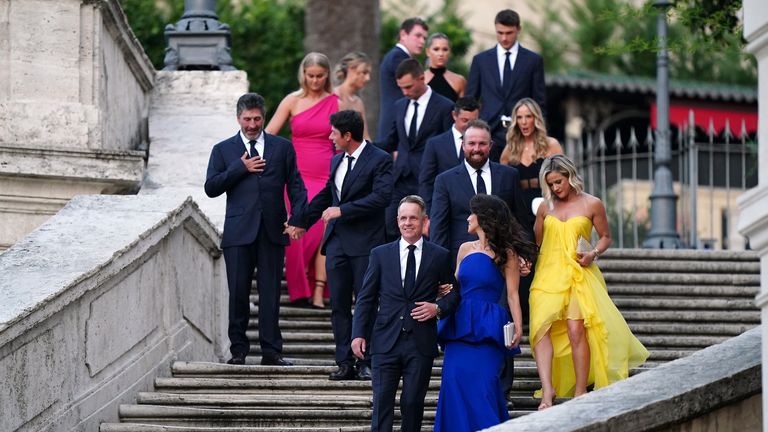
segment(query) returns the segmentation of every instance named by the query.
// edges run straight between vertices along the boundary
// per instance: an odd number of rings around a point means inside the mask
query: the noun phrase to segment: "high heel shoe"
[[[319,290],[322,292],[324,292],[326,285],[326,281],[322,280],[315,280],[315,291]],[[321,296],[321,304],[318,304],[313,301],[311,305],[311,308],[316,309],[325,309],[325,305],[323,301],[322,300],[322,294]]]

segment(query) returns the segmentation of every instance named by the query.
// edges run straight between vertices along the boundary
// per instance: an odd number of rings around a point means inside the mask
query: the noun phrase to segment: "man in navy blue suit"
[[[476,240],[477,236],[467,233],[467,219],[470,214],[469,201],[477,192],[496,196],[505,201],[517,219],[525,228],[527,219],[525,206],[519,184],[519,175],[515,168],[489,161],[489,156],[492,145],[489,125],[481,120],[473,120],[467,126],[463,138],[464,162],[438,175],[435,181],[430,218],[430,240],[437,244],[450,250],[455,261],[460,245],[465,242]]]
[[[390,199],[392,162],[389,155],[370,143],[363,140],[363,119],[360,112],[345,109],[330,116],[332,131],[330,138],[341,152],[332,158],[329,178],[325,187],[312,200],[307,209],[304,220],[296,225],[287,227],[290,233],[297,227],[308,228],[321,217],[327,223],[320,252],[325,255],[332,311],[331,320],[336,348],[334,356],[339,369],[329,375],[331,380],[371,379],[370,359],[359,360],[355,369],[355,359],[350,346],[352,327],[352,295],[358,296],[361,288],[371,249],[385,242],[384,219],[384,210]]]
[[[291,365],[282,356],[283,342],[278,324],[280,288],[285,246],[290,242],[284,231],[287,215],[285,206],[274,204],[284,202],[284,189],[289,197],[292,211],[291,222],[298,221],[307,205],[307,191],[297,168],[295,151],[289,141],[263,132],[265,101],[259,94],[249,93],[239,97],[236,110],[240,131],[234,136],[215,145],[211,152],[204,189],[208,197],[217,197],[226,192],[226,212],[221,245],[226,265],[229,294],[229,321],[228,332],[231,355],[230,364],[243,364],[251,346],[246,335],[250,312],[250,295],[254,269],[259,268],[256,276],[259,295],[259,340],[262,356],[261,365]]]
[[[397,84],[405,96],[394,103],[394,118],[389,126],[389,132],[384,140],[376,144],[395,156],[393,179],[392,199],[386,211],[387,236],[391,241],[399,236],[396,221],[396,213],[400,199],[407,195],[417,194],[419,190],[418,181],[422,157],[427,139],[451,129],[453,102],[446,98],[432,91],[425,81],[423,68],[415,58],[402,61],[396,72]]]
[[[426,217],[424,200],[417,196],[407,196],[402,199],[398,208],[397,220],[401,236],[399,240],[375,248],[371,253],[362,289],[358,298],[354,316],[352,350],[360,359],[370,352],[373,359],[373,396],[372,431],[392,431],[396,393],[401,377],[403,381],[400,403],[402,431],[420,431],[423,417],[424,398],[428,389],[434,357],[438,356],[436,318],[452,313],[459,301],[458,294],[453,290],[438,300],[438,287],[454,283],[449,251],[427,241],[421,236]],[[371,334],[371,317],[376,317]]]
[[[540,55],[521,46],[517,40],[521,27],[519,15],[515,11],[507,9],[499,12],[495,18],[495,30],[498,43],[495,47],[474,56],[470,69],[465,95],[479,99],[482,104],[480,118],[490,124],[494,144],[490,157],[492,161],[498,162],[506,140],[506,128],[502,125],[501,116],[510,116],[513,106],[522,98],[529,97],[535,100],[545,112],[545,86],[543,61]]]
[[[463,161],[462,136],[468,123],[472,120],[476,120],[479,116],[479,105],[473,97],[462,97],[457,99],[452,112],[454,123],[449,130],[427,140],[421,164],[421,168],[419,176],[419,194],[425,201],[428,214],[430,210],[435,178],[439,174],[458,165]]]
[[[379,121],[377,131],[377,141],[383,140],[388,132],[393,119],[392,107],[397,100],[401,98],[402,94],[396,82],[396,70],[402,61],[422,52],[428,31],[428,25],[421,18],[415,17],[403,20],[399,31],[398,42],[382,59],[380,65],[380,98]]]

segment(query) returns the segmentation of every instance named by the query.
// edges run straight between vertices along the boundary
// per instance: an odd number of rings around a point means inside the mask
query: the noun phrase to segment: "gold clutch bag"
[[[594,250],[595,250],[595,247],[587,240],[582,236],[581,235],[578,237],[576,251],[580,254],[585,254]]]

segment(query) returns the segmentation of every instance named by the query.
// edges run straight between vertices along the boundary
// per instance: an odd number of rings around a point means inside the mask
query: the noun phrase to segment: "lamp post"
[[[650,197],[651,203],[651,229],[643,244],[645,248],[668,249],[677,249],[681,247],[680,238],[676,230],[676,196],[673,189],[673,181],[671,169],[671,149],[669,123],[669,94],[668,71],[667,34],[666,12],[672,4],[670,0],[656,0],[654,6],[658,9],[657,28],[658,45],[657,60],[656,125],[656,142],[654,148],[654,159],[655,167],[653,181],[653,189]]]
[[[229,26],[218,21],[218,17],[215,12],[216,0],[185,0],[185,10],[180,20],[175,24],[168,24],[165,29],[166,49],[164,61],[166,71],[185,70],[234,70],[230,53],[231,40]]]

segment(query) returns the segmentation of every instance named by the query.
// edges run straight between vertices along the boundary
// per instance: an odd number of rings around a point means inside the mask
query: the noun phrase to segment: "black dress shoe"
[[[245,363],[245,359],[246,355],[244,354],[237,354],[239,355],[234,355],[225,363],[232,365],[244,365]]]
[[[337,371],[333,372],[329,375],[329,379],[334,381],[343,380],[354,380],[356,377],[355,371],[352,365],[344,363],[339,366]]]
[[[371,368],[367,365],[358,365],[356,376],[357,381],[358,380],[370,380],[372,379],[372,375]]]
[[[293,363],[285,359],[281,356],[277,354],[270,355],[263,355],[261,361],[261,365],[287,366],[292,366]]]

